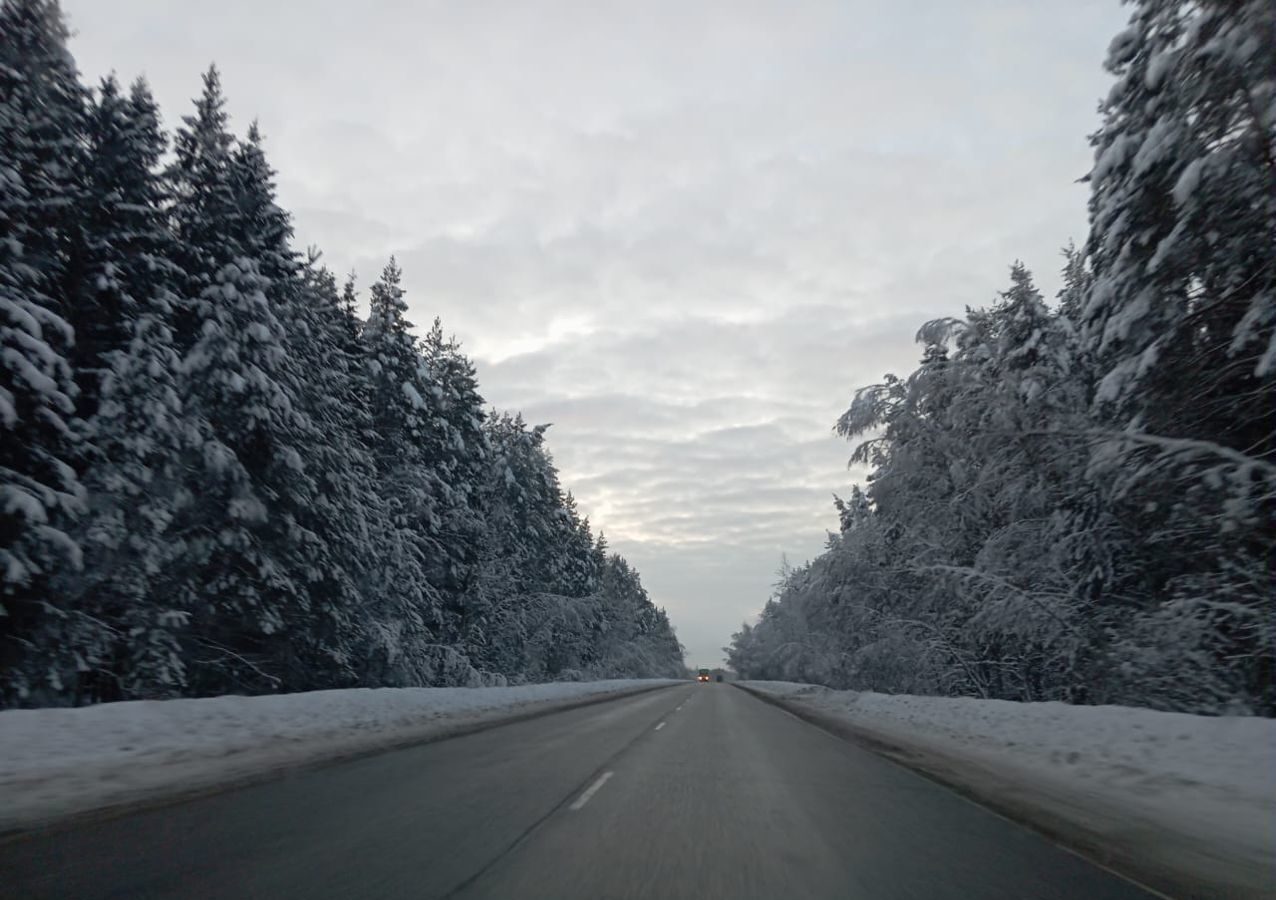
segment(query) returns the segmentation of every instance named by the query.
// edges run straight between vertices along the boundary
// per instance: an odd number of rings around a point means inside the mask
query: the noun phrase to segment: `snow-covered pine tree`
[[[407,306],[398,263],[392,258],[370,290],[370,312],[362,331],[373,434],[372,452],[377,463],[382,497],[394,529],[403,573],[417,568],[426,575],[415,594],[385,597],[388,607],[379,619],[386,624],[388,642],[377,656],[397,680],[418,684],[467,682],[473,673],[460,653],[443,642],[447,626],[446,604],[439,587],[450,567],[445,528],[445,491],[439,459],[428,451],[436,445],[442,427],[436,420],[441,389],[434,381],[407,318]]]
[[[1270,384],[1276,373],[1276,164],[1273,154],[1276,126],[1272,56],[1276,48],[1276,7],[1264,0],[1221,4],[1164,0],[1137,0],[1129,28],[1113,39],[1106,66],[1117,79],[1102,107],[1103,123],[1092,139],[1096,158],[1091,174],[1091,235],[1086,249],[1095,279],[1085,311],[1086,336],[1096,348],[1105,373],[1098,396],[1121,424],[1134,421],[1144,430],[1159,435],[1196,435],[1267,458],[1276,447]]]
[[[313,252],[295,289],[295,302],[289,307],[288,344],[307,376],[302,386],[302,406],[325,437],[302,451],[306,469],[316,477],[319,491],[312,506],[298,513],[302,523],[322,538],[325,554],[320,566],[320,577],[311,586],[315,642],[333,653],[333,673],[339,682],[364,681],[368,675],[369,643],[380,626],[376,620],[380,598],[394,591],[410,598],[419,591],[395,564],[393,527],[380,495],[376,465],[367,443],[371,430],[366,377],[358,345],[353,343],[348,320],[331,273],[318,265],[318,257]]]
[[[170,258],[175,248],[166,221],[166,192],[156,170],[167,143],[159,125],[159,111],[144,81],[138,81],[125,93],[112,75],[102,81],[87,118],[88,158],[83,222],[85,247],[85,284],[70,315],[76,333],[75,364],[81,395],[79,406],[83,417],[90,420],[96,411],[102,377],[113,368],[113,356],[130,344],[141,304],[160,289],[176,285],[181,277]]]
[[[988,513],[974,487],[979,472],[963,462],[972,436],[952,429],[952,406],[972,372],[950,359],[950,346],[966,339],[970,329],[981,327],[978,315],[963,321],[946,319],[928,323],[918,333],[925,350],[920,368],[905,380],[889,374],[880,384],[857,391],[849,409],[837,422],[837,431],[848,438],[872,435],[857,445],[851,460],[873,466],[868,489],[874,527],[847,531],[830,543],[830,551],[806,568],[781,574],[772,615],[753,630],[753,665],[772,673],[814,672],[833,683],[872,689],[986,692],[959,638],[969,610],[934,573],[935,568],[972,565],[979,545],[972,523]],[[830,662],[827,644],[810,634],[811,623],[828,619],[846,646],[840,662]],[[903,679],[901,669],[912,671]]]
[[[1078,248],[1071,239],[1061,252],[1064,259],[1064,265],[1061,272],[1062,282],[1058,297],[1060,316],[1067,321],[1069,330],[1078,336],[1084,312],[1084,307],[1089,291],[1092,279],[1086,261],[1084,250]]]
[[[563,495],[556,471],[545,447],[545,435],[550,425],[528,428],[520,415],[495,415],[487,421],[489,447],[493,447],[490,474],[492,488],[485,506],[489,535],[498,542],[502,556],[513,561],[514,590],[524,593],[553,593],[561,590],[559,537],[563,516]]]
[[[1206,710],[1240,695],[1269,712],[1276,709],[1271,673],[1276,661],[1276,631],[1268,611],[1276,584],[1270,563],[1276,547],[1276,242],[1276,83],[1271,74],[1276,44],[1276,5],[1260,0],[1226,4],[1138,0],[1129,27],[1113,40],[1106,65],[1117,80],[1102,107],[1103,123],[1095,135],[1087,255],[1094,279],[1083,314],[1087,350],[1100,367],[1095,410],[1112,437],[1095,449],[1094,474],[1108,484],[1107,506],[1122,524],[1132,550],[1098,587],[1105,595],[1141,598],[1146,607],[1130,633],[1118,671],[1130,698],[1181,707],[1188,695],[1171,697],[1192,662],[1192,701]]]
[[[278,205],[276,197],[275,173],[267,161],[258,124],[254,121],[250,126],[245,139],[235,145],[229,163],[230,178],[241,230],[235,235],[240,253],[255,259],[260,274],[276,286],[276,305],[282,307],[289,305],[288,289],[296,286],[292,281],[299,276],[302,266],[300,258],[290,245],[293,233],[290,215]]]
[[[355,274],[351,272],[347,277],[342,289],[339,305],[343,337],[342,347],[351,360],[362,360],[363,348],[361,341],[362,321],[358,312],[358,299]],[[360,376],[365,393],[367,388],[365,367],[360,366]]]
[[[494,412],[484,420],[485,444],[489,449],[479,500],[485,523],[478,542],[476,576],[467,587],[464,601],[471,617],[482,621],[482,630],[469,633],[466,640],[467,652],[481,669],[518,678],[529,671],[527,609],[530,593],[540,588],[533,570],[536,521],[543,504],[538,500],[546,487],[540,447],[545,428],[528,430],[520,416]]]
[[[664,612],[654,606],[642,585],[637,571],[618,554],[606,554],[606,545],[601,536],[594,550],[600,556],[598,597],[601,605],[604,628],[596,640],[594,674],[603,677],[676,677],[682,668],[682,649]]]
[[[86,100],[65,45],[67,32],[57,3],[52,0],[3,0],[0,4],[0,704],[38,700],[41,692],[62,691],[57,672],[38,666],[30,651],[46,642],[49,628],[65,614],[47,588],[53,572],[80,564],[80,549],[67,532],[81,508],[83,493],[75,470],[84,455],[75,417],[73,372],[68,360],[74,337],[66,318],[70,287],[77,282],[82,246],[76,214],[83,195],[82,144]]]
[[[94,401],[93,433],[96,450],[84,480],[89,493],[89,509],[76,535],[86,554],[84,575],[60,579],[58,590],[69,602],[61,636],[46,649],[58,658],[77,702],[176,695],[185,684],[177,637],[188,615],[171,604],[160,578],[173,552],[168,528],[177,510],[187,499],[184,474],[197,430],[185,414],[177,394],[178,357],[173,347],[171,322],[180,303],[170,287],[183,281],[172,260],[176,251],[165,221],[166,195],[157,171],[166,141],[160,129],[157,108],[144,81],[135,83],[125,97],[113,79],[105,80],[90,119],[89,205],[86,228],[92,291],[80,328],[84,390]]]
[[[436,318],[420,345],[425,370],[421,376],[431,387],[432,426],[427,445],[420,448],[424,458],[437,474],[435,504],[441,524],[439,540],[444,564],[433,569],[433,578],[445,603],[447,621],[444,633],[448,642],[461,646],[481,642],[487,611],[469,591],[476,577],[481,536],[483,530],[482,489],[489,450],[483,424],[485,414],[473,364],[464,356],[456,340],[445,336],[440,321]]]
[[[375,537],[385,529],[384,509],[376,493],[376,467],[365,443],[369,425],[366,376],[331,274],[319,267],[317,250],[303,265],[291,247],[292,227],[290,217],[277,203],[273,171],[266,160],[260,132],[255,122],[232,155],[231,170],[245,231],[240,241],[271,285],[268,296],[284,331],[284,346],[298,373],[295,391],[298,411],[320,437],[295,445],[303,468],[317,489],[312,501],[293,510],[299,525],[314,538],[308,575],[309,618],[297,622],[290,638],[299,653],[312,662],[307,683],[318,688],[350,684],[364,678],[372,596],[384,578],[378,554],[387,545]],[[400,578],[395,587],[405,590]]]
[[[186,688],[186,667],[181,650],[191,612],[171,594],[174,560],[181,551],[170,526],[193,501],[191,468],[203,431],[184,408],[177,391],[180,361],[174,348],[171,322],[175,305],[169,291],[161,289],[149,298],[132,298],[138,313],[129,347],[112,355],[112,368],[103,379],[95,429],[98,452],[85,480],[90,493],[89,511],[80,534],[86,560],[84,576],[67,580],[64,589],[71,600],[63,644],[55,649],[63,659],[71,651],[79,673],[75,701],[80,702],[177,696]]]
[[[170,225],[176,239],[177,262],[184,279],[177,294],[190,302],[178,311],[175,333],[179,352],[184,353],[197,341],[200,317],[195,310],[195,301],[213,284],[218,269],[241,251],[221,230],[229,223],[236,223],[235,232],[241,232],[231,167],[234,138],[228,128],[229,121],[217,69],[212,65],[203,76],[203,90],[195,102],[194,115],[184,116],[173,140],[173,160],[165,176],[173,201],[170,208]]]
[[[361,332],[354,275],[348,277],[340,296],[327,303],[327,353],[333,361],[327,415],[337,415],[342,421],[333,424],[350,450],[335,452],[334,461],[342,461],[347,452],[355,458],[356,483],[368,479],[362,500],[355,501],[353,484],[350,501],[362,504],[355,516],[368,531],[367,547],[362,549],[363,558],[351,561],[352,575],[357,579],[363,603],[357,629],[361,643],[357,673],[361,684],[421,684],[420,653],[431,640],[421,612],[434,606],[423,565],[421,546],[394,517],[392,499],[386,495],[374,448],[379,444],[369,400],[372,390]],[[321,289],[324,296],[335,290],[335,283]],[[323,282],[332,278],[321,271],[316,277]]]
[[[964,320],[937,320],[922,327],[918,339],[926,344],[920,368],[905,380],[893,379],[859,393],[838,427],[847,436],[879,432],[856,449],[854,459],[874,464],[867,501],[840,505],[844,527],[824,558],[783,580],[775,621],[749,635],[755,643],[780,635],[806,653],[804,665],[857,685],[903,689],[934,676],[927,689],[1029,699],[1060,695],[1069,682],[1066,671],[1079,640],[1070,582],[1056,549],[1056,519],[1085,464],[1083,424],[1087,398],[1073,372],[1075,354],[1069,326],[1046,307],[1025,267],[1012,267],[1012,285],[991,309],[969,310]],[[829,630],[843,634],[849,665],[830,669],[818,633]],[[912,672],[887,661],[917,654]],[[857,602],[844,604],[840,597],[853,589]],[[872,574],[887,563],[889,579]]]
[[[175,595],[192,616],[188,673],[193,691],[302,689],[324,683],[341,664],[342,650],[322,638],[330,629],[313,627],[328,611],[316,608],[311,587],[323,579],[330,550],[307,521],[320,491],[314,473],[306,468],[305,451],[325,440],[302,403],[304,374],[284,334],[299,264],[288,245],[288,218],[274,204],[271,175],[253,139],[234,151],[215,69],[210,69],[195,112],[178,132],[175,161],[170,171],[175,194],[172,216],[181,245],[181,260],[192,301],[179,383],[183,404],[203,429],[197,500],[183,511],[174,528],[183,541],[183,553],[174,563]]]
[[[593,548],[593,539],[587,518],[581,518],[576,500],[571,492],[567,491],[563,496],[560,511],[555,518],[557,529],[554,551],[556,555],[555,568],[558,580],[556,590],[569,597],[582,597],[593,593],[597,586],[599,573],[595,567]]]
[[[429,430],[428,409],[416,386],[420,365],[420,354],[407,317],[408,310],[402,285],[402,272],[393,256],[370,290],[370,312],[362,330],[364,342],[374,428],[379,440],[376,452],[383,466],[393,468],[408,445],[417,446],[423,443]]]
[[[1011,285],[960,339],[954,365],[967,371],[952,402],[949,426],[956,435],[972,435],[968,449],[954,460],[966,470],[978,473],[967,492],[983,510],[963,528],[977,544],[976,556],[968,568],[954,568],[940,576],[954,581],[955,593],[971,602],[971,618],[963,626],[966,641],[982,647],[981,657],[989,662],[984,680],[993,695],[1023,699],[1079,699],[1086,676],[1073,670],[1080,654],[1089,652],[1100,630],[1078,605],[1066,557],[1059,552],[1061,516],[1076,504],[1086,461],[1086,397],[1083,380],[1073,371],[1078,357],[1069,325],[1046,306],[1026,268],[1017,263],[1011,268]]]

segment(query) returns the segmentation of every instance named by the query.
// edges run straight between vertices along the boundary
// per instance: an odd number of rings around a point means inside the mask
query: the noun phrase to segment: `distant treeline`
[[[1065,250],[1064,286],[1055,306],[1047,306],[1022,265],[1011,269],[1011,284],[992,307],[923,326],[921,364],[911,375],[861,389],[836,429],[859,443],[852,460],[872,467],[867,488],[838,503],[842,526],[816,561],[786,572],[757,624],[743,626],[728,649],[731,665],[746,677],[816,682],[840,688],[1013,699],[1126,704],[1195,712],[1276,714],[1276,27],[1276,3],[1137,0],[1129,27],[1113,40],[1106,63],[1116,82],[1103,104],[1090,181],[1090,234],[1083,250]]]
[[[470,362],[436,322],[422,338],[413,333],[393,259],[369,291],[370,316],[361,321],[353,279],[340,284],[313,253],[298,255],[255,125],[242,139],[231,135],[216,70],[170,142],[145,83],[124,89],[111,77],[91,91],[80,84],[56,0],[0,1],[0,705],[49,705],[120,699],[388,685],[448,685],[682,673],[681,649],[665,613],[650,602],[634,569],[608,551],[560,485],[540,427],[528,428],[518,416],[487,413]]]

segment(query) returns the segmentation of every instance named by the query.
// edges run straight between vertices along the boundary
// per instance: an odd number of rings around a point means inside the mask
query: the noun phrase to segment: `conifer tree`
[[[34,691],[61,690],[57,672],[44,670],[33,661],[65,612],[48,588],[55,571],[80,566],[81,550],[67,532],[82,507],[82,491],[76,471],[85,454],[74,406],[76,391],[70,359],[75,337],[66,317],[82,263],[83,236],[74,214],[83,197],[82,137],[84,132],[85,97],[65,45],[67,34],[57,3],[50,0],[5,0],[0,5],[0,691],[7,700],[29,699]]]
[[[1127,28],[1111,43],[1106,66],[1117,80],[1102,107],[1103,123],[1096,134],[1087,255],[1094,279],[1082,317],[1087,351],[1100,367],[1095,413],[1112,437],[1096,447],[1094,473],[1108,484],[1108,509],[1122,525],[1107,532],[1119,561],[1094,588],[1114,597],[1131,597],[1138,610],[1120,654],[1139,662],[1121,665],[1120,673],[1137,673],[1126,690],[1139,695],[1192,659],[1199,692],[1219,698],[1244,694],[1273,709],[1270,673],[1276,661],[1276,639],[1266,613],[1276,582],[1272,569],[1276,484],[1276,125],[1271,57],[1276,43],[1276,8],[1261,0],[1224,4],[1139,0]]]
[[[1150,433],[1202,438],[1266,458],[1275,451],[1270,382],[1276,375],[1276,167],[1272,146],[1276,125],[1272,108],[1271,54],[1276,42],[1276,8],[1263,0],[1224,4],[1139,0],[1128,28],[1112,41],[1106,67],[1117,79],[1102,107],[1103,124],[1093,138],[1096,158],[1091,175],[1091,234],[1087,250],[1095,281],[1085,311],[1086,333],[1104,370],[1098,397],[1118,423],[1135,422]]]
[[[171,603],[161,577],[174,553],[168,529],[179,508],[190,500],[185,474],[198,430],[187,416],[177,393],[179,360],[173,345],[172,322],[181,302],[168,286],[183,281],[172,259],[176,252],[165,222],[166,195],[157,170],[165,145],[156,107],[145,82],[136,82],[125,97],[111,77],[104,81],[90,121],[90,203],[87,232],[95,289],[90,313],[79,330],[86,392],[94,398],[93,428],[95,453],[85,478],[90,508],[77,535],[87,557],[84,575],[63,578],[60,587],[70,606],[57,647],[68,684],[74,677],[76,701],[177,695],[186,683],[178,638],[189,614]]]
[[[324,541],[304,520],[319,494],[313,471],[307,470],[304,453],[323,439],[302,403],[303,372],[285,337],[295,259],[287,245],[288,219],[275,207],[269,170],[252,142],[234,152],[215,70],[210,69],[194,115],[178,133],[172,177],[175,193],[173,216],[181,243],[186,285],[194,293],[180,382],[182,403],[203,431],[198,501],[179,518],[178,533],[184,540],[178,596],[194,618],[192,655],[202,661],[189,672],[195,691],[312,686],[317,673],[343,656],[331,641],[314,639],[330,630],[310,627],[331,610],[315,606],[311,586],[323,577]]]
[[[440,676],[443,669],[455,678],[453,655],[439,650],[447,618],[438,586],[449,565],[442,537],[443,524],[436,461],[426,456],[435,430],[435,389],[406,316],[407,306],[397,262],[392,258],[370,290],[370,313],[362,331],[373,439],[372,453],[376,461],[381,491],[391,525],[399,573],[420,572],[424,575],[414,593],[384,597],[388,608],[379,616],[386,624],[384,648],[378,655],[413,673],[402,677],[427,680]]]

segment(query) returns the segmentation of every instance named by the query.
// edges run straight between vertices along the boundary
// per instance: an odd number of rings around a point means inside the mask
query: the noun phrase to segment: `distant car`
[[[717,674],[715,677],[715,681],[721,684],[724,680],[724,676],[721,674]]]
[[[706,668],[699,669],[697,678],[698,682],[708,683],[711,679],[711,669]]]

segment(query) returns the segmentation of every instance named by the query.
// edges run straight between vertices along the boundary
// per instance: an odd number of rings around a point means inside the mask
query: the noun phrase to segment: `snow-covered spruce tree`
[[[560,589],[567,596],[585,596],[597,590],[601,573],[594,551],[594,542],[588,517],[581,517],[574,495],[568,490],[563,499],[562,527],[558,547],[559,557],[558,570],[562,579]]]
[[[59,636],[46,647],[65,671],[61,679],[77,702],[177,695],[185,682],[178,638],[188,614],[172,604],[160,578],[172,555],[168,528],[179,506],[188,501],[185,472],[198,430],[186,415],[177,393],[178,358],[173,346],[171,323],[180,302],[169,287],[183,281],[172,260],[176,250],[165,220],[165,194],[157,170],[165,145],[154,102],[145,84],[138,81],[125,97],[112,79],[105,80],[90,118],[89,206],[86,229],[93,288],[89,311],[83,317],[79,337],[91,347],[82,357],[85,393],[94,398],[93,432],[96,449],[84,479],[90,506],[75,535],[85,552],[84,574],[60,578],[57,592],[67,598],[68,610]]]
[[[1096,447],[1092,475],[1107,486],[1106,507],[1119,523],[1111,535],[1123,549],[1117,561],[1092,587],[1096,593],[1142,607],[1114,656],[1111,677],[1121,690],[1116,698],[1205,711],[1233,701],[1275,713],[1276,628],[1270,615],[1276,528],[1276,155],[1276,81],[1271,70],[1276,47],[1276,7],[1262,0],[1227,3],[1143,0],[1135,4],[1130,26],[1113,40],[1106,65],[1117,79],[1103,106],[1103,123],[1093,138],[1095,148],[1087,255],[1094,279],[1082,316],[1086,345],[1101,370],[1095,410],[1111,437]]]
[[[84,454],[75,418],[73,373],[68,360],[74,337],[66,318],[69,288],[77,282],[82,246],[76,215],[83,193],[83,145],[85,97],[65,45],[67,34],[57,3],[50,0],[3,0],[0,4],[0,703],[38,702],[65,689],[56,672],[41,666],[32,651],[42,646],[64,612],[49,591],[49,579],[57,570],[80,565],[80,550],[67,531],[81,508],[82,492],[75,469]]]
[[[481,612],[483,625],[467,644],[467,651],[482,669],[516,679],[541,680],[556,678],[659,675],[681,670],[681,649],[666,616],[649,601],[635,571],[619,557],[608,553],[603,538],[594,539],[563,488],[544,444],[545,425],[529,428],[518,415],[492,414],[484,424],[490,451],[481,493],[485,523],[475,584],[466,598],[472,609]]]
[[[473,617],[483,624],[467,635],[467,650],[481,669],[517,678],[528,673],[531,666],[528,643],[530,594],[549,589],[537,568],[541,561],[540,536],[547,530],[546,509],[556,508],[548,498],[557,492],[557,482],[542,449],[545,426],[528,429],[520,416],[495,412],[483,422],[489,455],[479,498],[485,523],[478,545],[477,577],[468,586],[465,602]]]
[[[516,561],[516,589],[526,592],[586,594],[591,586],[582,583],[568,584],[565,554],[574,547],[574,557],[581,566],[589,551],[582,542],[577,523],[573,521],[575,501],[569,501],[562,488],[552,459],[545,445],[546,424],[528,428],[520,416],[497,415],[488,420],[488,437],[493,455],[491,474],[500,499],[489,499],[485,504],[490,523],[508,525],[488,529],[505,542],[501,552]]]
[[[178,313],[175,329],[178,351],[185,354],[199,338],[200,317],[195,304],[205,289],[215,284],[217,270],[241,250],[220,230],[229,222],[238,222],[239,216],[231,173],[231,159],[234,143],[216,66],[205,72],[203,92],[195,101],[194,115],[184,116],[173,140],[173,160],[166,174],[167,185],[171,193],[170,226],[176,240],[177,263],[184,276],[177,295],[189,301]]]
[[[78,671],[75,702],[166,697],[184,693],[187,672],[182,650],[191,611],[170,591],[176,554],[183,548],[173,543],[172,522],[193,502],[191,466],[203,432],[185,411],[178,393],[179,358],[173,346],[171,322],[175,304],[164,290],[141,304],[128,349],[113,356],[113,368],[104,376],[95,427],[98,452],[85,481],[90,492],[89,511],[79,535],[87,559],[83,576],[69,581],[65,588],[71,602],[62,646],[55,648],[66,665],[65,652],[72,651]]]
[[[200,463],[191,486],[196,501],[183,509],[173,527],[182,544],[169,573],[178,607],[190,613],[186,664],[191,689],[197,693],[299,689],[330,683],[344,656],[323,627],[315,627],[331,610],[317,609],[311,588],[324,578],[331,551],[307,521],[320,493],[315,474],[306,467],[305,450],[325,440],[302,404],[304,374],[284,334],[299,264],[287,245],[288,217],[274,205],[269,177],[252,138],[236,150],[228,131],[216,70],[209,70],[195,113],[178,132],[171,175],[175,195],[172,214],[191,303],[179,340],[183,355],[179,383],[184,409],[200,425]]]
[[[1062,283],[1058,296],[1058,312],[1079,343],[1080,324],[1084,315],[1084,308],[1089,292],[1092,280],[1087,264],[1084,250],[1077,248],[1074,242],[1070,240],[1060,253],[1065,260],[1061,271]],[[1082,362],[1088,374],[1090,367],[1087,362]]]
[[[907,380],[888,375],[881,384],[859,390],[836,428],[847,439],[874,433],[855,448],[852,461],[873,466],[868,493],[880,522],[882,542],[840,541],[831,545],[839,550],[827,575],[820,566],[796,579],[782,578],[778,602],[796,594],[817,605],[818,586],[842,576],[863,578],[853,598],[837,598],[839,629],[844,635],[860,629],[853,641],[868,658],[860,665],[854,653],[838,664],[879,688],[902,689],[890,681],[898,676],[898,663],[883,664],[882,656],[899,657],[907,646],[917,654],[913,664],[928,677],[914,679],[929,691],[988,694],[978,671],[972,666],[971,651],[960,639],[969,611],[935,573],[945,567],[973,565],[980,545],[977,522],[986,519],[990,510],[975,486],[979,470],[963,462],[972,437],[951,428],[951,408],[971,370],[950,360],[948,345],[955,334],[966,330],[971,323],[945,320],[927,324],[919,335],[925,346],[922,364]],[[877,578],[873,570],[887,566],[889,577]],[[869,550],[876,555],[866,560],[858,555]],[[884,645],[878,635],[896,635]]]
[[[381,645],[371,651],[368,662],[393,684],[467,684],[477,676],[463,653],[443,642],[448,621],[439,582],[449,569],[443,503],[445,492],[437,460],[428,453],[440,430],[437,404],[441,390],[434,382],[411,329],[399,266],[392,258],[370,290],[370,312],[362,330],[374,443],[371,448],[377,464],[381,494],[395,532],[396,550],[403,572],[417,570],[425,574],[414,594],[383,596],[384,609],[377,617],[384,625]]]
[[[1262,0],[1228,3],[1139,0],[1128,28],[1112,41],[1106,66],[1117,79],[1102,107],[1103,124],[1093,137],[1096,159],[1091,174],[1091,234],[1087,249],[1095,280],[1084,313],[1088,340],[1095,344],[1105,373],[1098,396],[1120,422],[1133,421],[1150,433],[1168,435],[1190,429],[1224,446],[1270,454],[1276,445],[1267,393],[1276,363],[1276,167],[1272,142],[1276,137],[1276,89],[1271,60],[1276,47],[1276,8]]]
[[[409,447],[424,445],[430,425],[427,405],[416,386],[422,368],[417,339],[412,333],[412,324],[407,318],[408,309],[402,284],[402,272],[393,256],[370,289],[368,318],[361,328],[373,429],[378,441],[374,451],[380,465],[388,472],[406,463],[402,453]]]
[[[355,275],[350,272],[343,286],[338,304],[340,328],[342,339],[342,348],[344,353],[351,361],[362,360],[363,346],[361,342],[362,320],[358,313],[358,299]],[[360,389],[366,395],[368,388],[366,371],[360,366],[359,373]]]
[[[540,525],[531,535],[535,545],[533,568],[541,577],[539,592],[531,596],[527,609],[529,662],[535,677],[545,679],[578,678],[596,662],[595,639],[598,635],[602,612],[596,594],[599,573],[595,569],[592,536],[587,522],[580,518],[574,498],[559,488],[557,474],[547,453],[541,451],[548,490],[542,496],[543,506],[536,517]]]
[[[470,602],[469,588],[477,573],[478,547],[482,530],[481,488],[487,465],[488,447],[483,425],[485,414],[473,364],[462,353],[456,339],[445,337],[440,321],[436,319],[420,346],[425,371],[421,378],[431,386],[432,427],[427,433],[427,443],[420,448],[424,458],[437,474],[435,506],[440,524],[438,544],[443,554],[431,568],[431,576],[446,604],[445,636],[448,643],[462,647],[478,639],[487,610]]]
[[[345,427],[355,430],[344,439],[356,442],[363,457],[358,465],[371,478],[371,492],[360,514],[369,530],[371,545],[367,558],[353,563],[353,574],[359,581],[364,604],[360,615],[360,647],[357,673],[361,684],[416,685],[427,675],[420,662],[420,651],[434,640],[424,624],[423,611],[437,607],[425,573],[423,547],[395,512],[397,506],[381,473],[384,447],[371,403],[374,388],[372,371],[363,339],[363,323],[358,314],[358,300],[353,273],[346,280],[335,308],[327,315],[332,321],[332,358],[339,359],[344,370],[338,373],[342,392],[329,399],[332,412],[346,418]]]
[[[97,407],[102,378],[112,369],[114,355],[129,345],[141,304],[160,289],[175,286],[181,277],[170,258],[174,246],[163,209],[167,199],[163,183],[155,173],[167,142],[160,128],[159,111],[145,82],[137,81],[126,93],[112,75],[102,81],[86,120],[87,157],[85,199],[82,212],[84,248],[84,283],[69,314],[76,334],[74,360],[80,391],[79,407],[82,417],[91,421]]]
[[[319,479],[320,496],[307,517],[324,537],[329,553],[323,580],[311,590],[324,608],[319,623],[326,631],[324,639],[343,649],[342,667],[361,684],[410,683],[402,673],[392,677],[384,667],[391,656],[401,656],[404,627],[398,619],[403,609],[417,610],[425,601],[424,574],[414,553],[403,545],[409,541],[392,520],[387,502],[381,495],[381,482],[372,449],[375,438],[368,402],[370,387],[356,325],[338,293],[333,276],[312,261],[305,273],[304,289],[288,333],[296,355],[310,375],[304,387],[304,401],[309,414],[325,435],[325,441],[306,450],[307,466]]]
[[[607,554],[605,541],[600,536],[595,548],[600,557],[598,594],[602,629],[596,640],[594,674],[603,677],[676,677],[682,669],[683,650],[664,612],[653,604],[642,585],[638,572],[617,554]]]
[[[275,305],[283,308],[289,306],[292,299],[287,293],[288,288],[294,287],[302,268],[299,257],[290,244],[293,233],[290,215],[276,203],[275,173],[266,159],[259,127],[253,121],[244,140],[235,144],[229,163],[229,172],[237,216],[240,229],[235,235],[241,253],[255,259],[260,274],[278,287],[279,297]],[[209,77],[216,77],[213,69]]]
[[[259,131],[255,123],[235,151],[232,164],[239,206],[251,226],[244,242],[272,285],[270,300],[284,330],[284,347],[300,375],[296,386],[297,410],[321,437],[296,446],[303,468],[318,490],[311,501],[295,509],[297,523],[316,539],[307,577],[310,616],[293,630],[293,641],[312,662],[309,684],[322,688],[366,681],[369,636],[382,626],[372,614],[374,598],[392,590],[411,600],[421,592],[410,583],[419,573],[392,565],[394,541],[385,504],[378,495],[378,474],[370,448],[371,418],[367,404],[370,391],[352,308],[343,307],[332,275],[320,267],[316,250],[303,266],[290,246],[292,228],[289,215],[276,204],[274,173],[266,161]]]
[[[1012,285],[991,309],[967,317],[973,323],[958,336],[952,371],[958,377],[949,415],[952,433],[972,437],[964,452],[953,461],[974,475],[968,494],[982,509],[963,528],[979,546],[970,565],[941,566],[930,570],[969,604],[970,619],[962,626],[990,694],[1021,699],[1081,699],[1086,675],[1077,669],[1098,639],[1094,610],[1079,604],[1067,555],[1059,552],[1062,518],[1075,506],[1085,462],[1086,398],[1083,381],[1074,372],[1078,357],[1069,324],[1046,307],[1027,270],[1017,263],[1011,270]]]

